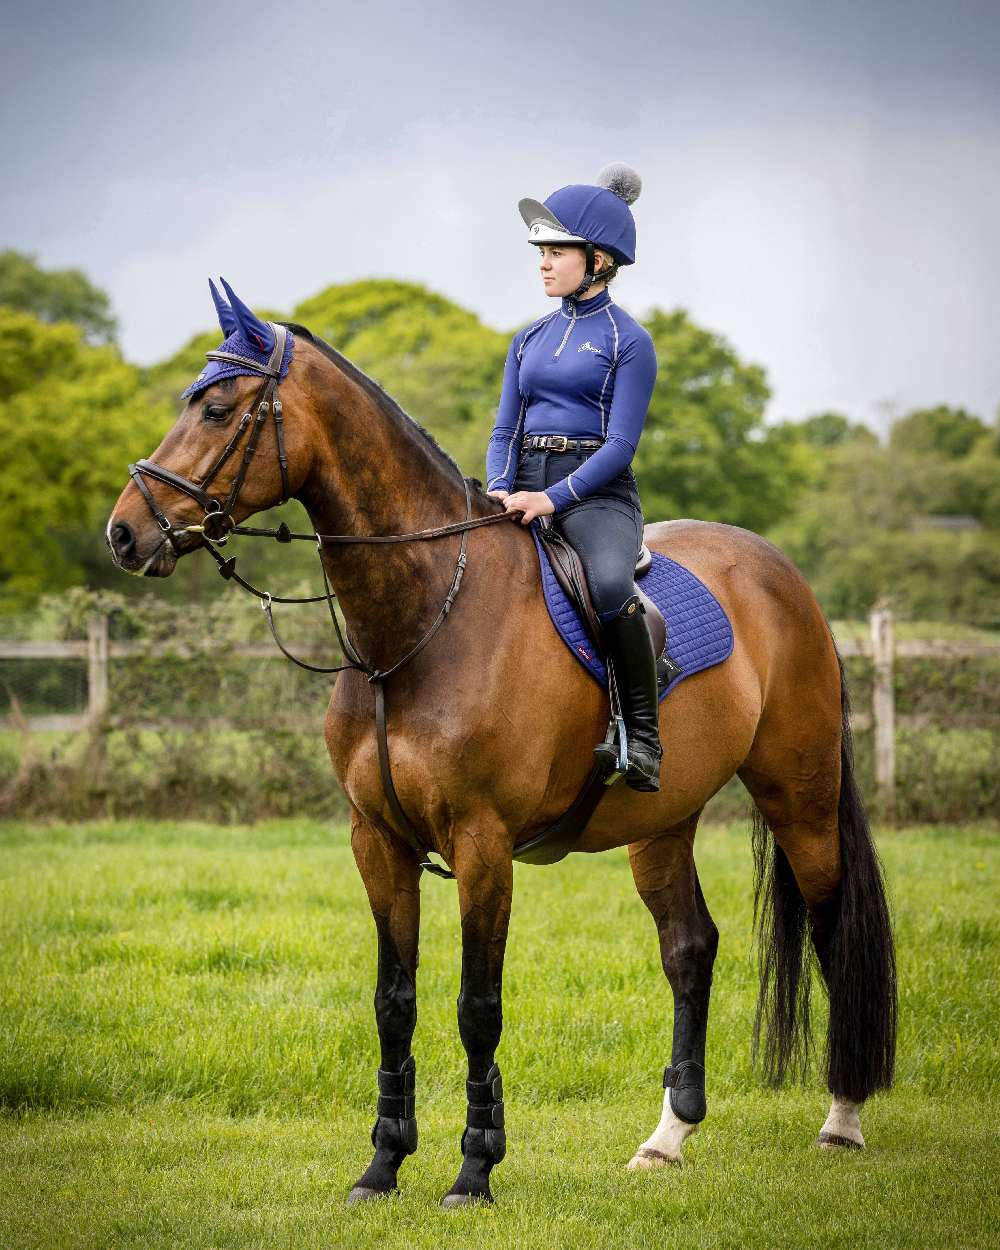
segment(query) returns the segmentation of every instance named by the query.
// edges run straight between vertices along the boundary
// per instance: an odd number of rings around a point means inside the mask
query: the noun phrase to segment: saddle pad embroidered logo
[[[600,354],[600,349],[592,344],[588,339],[578,348],[578,352],[583,351],[588,351],[596,354]]]
[[[667,627],[668,653],[683,671],[660,694],[661,700],[681,681],[699,671],[723,662],[733,652],[734,636],[729,618],[711,591],[689,569],[654,551],[650,571],[637,583],[664,615]],[[553,574],[546,554],[535,533],[536,526],[534,522],[531,527],[538,554],[544,595],[549,614],[557,631],[575,658],[597,682],[607,687],[607,672],[582,621]]]

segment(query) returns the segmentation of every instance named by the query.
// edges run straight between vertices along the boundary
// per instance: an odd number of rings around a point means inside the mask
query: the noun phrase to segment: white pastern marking
[[[685,1140],[698,1130],[698,1125],[686,1122],[677,1117],[670,1106],[669,1089],[664,1091],[663,1109],[660,1121],[655,1131],[639,1149],[627,1165],[627,1170],[640,1170],[661,1167],[667,1164],[679,1164],[682,1160],[682,1147]],[[651,1155],[642,1155],[644,1151],[656,1152]]]
[[[860,1125],[860,1114],[861,1104],[845,1100],[834,1098],[827,1118],[820,1132],[819,1145],[834,1148],[838,1142],[823,1139],[830,1138],[842,1138],[863,1149],[865,1144]]]

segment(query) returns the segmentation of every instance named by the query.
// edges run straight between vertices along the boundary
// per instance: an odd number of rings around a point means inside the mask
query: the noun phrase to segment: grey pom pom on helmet
[[[641,176],[631,167],[621,162],[614,162],[606,165],[598,174],[594,184],[612,191],[628,205],[633,204],[639,196],[642,186]]]

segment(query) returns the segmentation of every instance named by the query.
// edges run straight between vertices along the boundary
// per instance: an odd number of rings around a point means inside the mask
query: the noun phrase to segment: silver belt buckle
[[[549,436],[549,450],[564,452],[568,449],[568,436]]]

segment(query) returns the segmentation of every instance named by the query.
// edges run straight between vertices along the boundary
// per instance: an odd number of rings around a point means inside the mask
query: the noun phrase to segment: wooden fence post
[[[890,821],[895,820],[895,718],[893,677],[894,643],[893,617],[889,609],[877,605],[870,618],[873,664],[873,730],[875,757],[875,778],[879,805],[884,818]]]
[[[108,710],[108,669],[109,657],[108,634],[108,619],[106,615],[93,615],[88,620],[88,644],[87,648],[88,670],[88,718],[91,729],[97,728]]]

